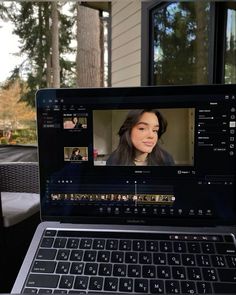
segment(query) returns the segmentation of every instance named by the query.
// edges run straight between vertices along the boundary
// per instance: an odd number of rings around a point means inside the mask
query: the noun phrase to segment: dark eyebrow
[[[149,124],[145,122],[141,122],[143,121],[139,122],[136,124],[138,125],[142,124],[148,126]],[[159,127],[159,124],[158,124],[153,127]]]

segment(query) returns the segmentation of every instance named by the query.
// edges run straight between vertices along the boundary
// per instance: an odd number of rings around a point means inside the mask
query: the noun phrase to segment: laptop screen
[[[77,89],[40,89],[36,96],[41,197],[41,210],[43,220],[57,220],[68,222],[87,222],[142,224],[180,224],[196,225],[235,224],[235,151],[236,112],[235,107],[236,85],[210,85],[204,86],[139,87],[123,88]]]

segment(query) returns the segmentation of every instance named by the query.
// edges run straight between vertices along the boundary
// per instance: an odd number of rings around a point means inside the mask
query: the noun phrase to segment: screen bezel
[[[105,103],[113,98],[113,106],[122,104],[122,108],[127,108],[129,99],[131,100],[136,99],[139,97],[146,97],[146,103],[154,97],[158,95],[160,106],[162,102],[165,107],[168,102],[173,102],[173,95],[181,97],[178,103],[179,108],[185,104],[191,95],[193,99],[199,99],[199,97],[204,100],[207,96],[211,95],[213,100],[215,95],[216,96],[227,93],[233,95],[235,92],[235,85],[194,85],[190,86],[176,86],[140,87],[114,88],[99,88],[63,89],[44,89],[37,91],[36,100],[37,109],[39,108],[42,100],[50,98],[55,99],[79,98],[88,99],[95,102],[101,100]],[[149,224],[172,225],[182,225],[186,224],[186,220],[192,224],[190,225],[202,225],[206,224],[210,225],[223,224],[235,224],[235,218],[228,220],[196,218],[187,219],[169,218],[164,219],[160,218],[141,218],[117,217],[111,216],[107,217],[85,216],[75,216],[49,215],[45,209],[43,200],[41,203],[41,212],[43,220],[55,220],[64,222],[101,223],[130,224]],[[42,182],[42,169],[40,169],[41,177],[41,192],[45,191]],[[39,162],[40,160],[40,142],[39,144]],[[122,167],[115,167],[118,171]],[[160,97],[163,96],[163,101]],[[236,212],[235,207],[234,208],[234,212]],[[144,167],[144,170],[148,169]]]

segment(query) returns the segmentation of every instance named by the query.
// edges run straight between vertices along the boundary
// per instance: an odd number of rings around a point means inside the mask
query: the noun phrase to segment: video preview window
[[[75,146],[77,147],[64,147],[64,161],[77,162],[89,161],[88,160],[88,148],[86,147],[79,147]]]
[[[64,114],[63,121],[63,128],[66,129],[85,129],[87,128],[87,117],[79,115],[80,114],[73,114],[75,115],[68,114]]]
[[[141,109],[131,110],[93,110],[93,121],[94,161],[94,165],[119,166],[173,166],[177,165],[184,166],[193,165],[194,161],[194,131],[195,113],[193,108],[174,108],[170,109],[159,109],[145,110]]]

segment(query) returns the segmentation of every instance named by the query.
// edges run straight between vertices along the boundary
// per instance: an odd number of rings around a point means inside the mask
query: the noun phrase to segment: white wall
[[[112,43],[111,70],[112,86],[139,86],[141,79],[141,0],[125,1],[118,0],[116,1],[112,1],[111,9],[112,29],[112,37],[111,35]]]

